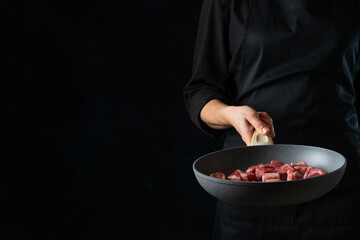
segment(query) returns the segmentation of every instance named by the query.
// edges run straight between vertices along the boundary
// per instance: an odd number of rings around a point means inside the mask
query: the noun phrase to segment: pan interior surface
[[[222,150],[208,154],[196,160],[193,165],[193,169],[196,177],[200,185],[210,194],[224,201],[242,205],[265,206],[274,206],[295,204],[313,200],[325,194],[335,187],[340,181],[344,173],[346,166],[346,159],[340,154],[331,150],[317,147],[298,145],[264,145],[262,146],[241,147],[230,149]],[[233,181],[214,178],[209,176],[213,172],[222,172],[227,176],[237,169],[245,171],[248,167],[262,163],[265,164],[269,163],[273,160],[283,161],[286,164],[295,163],[306,161],[308,165],[326,170],[328,174],[307,179],[301,180],[275,182],[271,183]]]
[[[271,145],[267,146],[260,146],[242,147],[218,151],[204,156],[204,157],[198,159],[194,166],[197,171],[208,176],[211,173],[220,171],[227,175],[233,172],[237,169],[244,170],[251,166],[256,165],[261,163],[266,164],[274,160],[282,161],[286,164],[297,163],[302,161],[306,161],[308,165],[326,170],[330,173],[342,167],[345,163],[345,158],[340,154],[333,151],[322,148],[298,145]]]

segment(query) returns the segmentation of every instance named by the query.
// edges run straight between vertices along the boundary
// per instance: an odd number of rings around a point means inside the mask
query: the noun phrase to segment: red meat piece
[[[287,164],[285,164],[281,166],[277,168],[276,167],[276,172],[278,172],[280,176],[280,179],[284,181],[288,180],[287,179],[287,171],[292,170],[290,171],[294,171],[294,169],[291,165]]]
[[[294,165],[294,169],[297,171],[299,171],[303,176],[307,170],[308,167],[306,166],[302,166]]]
[[[256,177],[255,173],[253,173],[249,172],[248,174],[247,172],[248,180],[249,181],[256,181]]]
[[[270,166],[275,168],[282,167],[280,166],[284,165],[284,163],[280,161],[274,160],[272,162],[271,160]]]
[[[264,182],[278,182],[282,180],[279,179],[269,179]]]
[[[304,161],[302,161],[300,162],[294,165],[298,166],[301,166],[308,167],[307,163]]]
[[[255,165],[247,168],[249,169],[246,170],[246,173],[253,172],[251,173],[255,173],[256,168],[257,169],[266,166],[263,164],[257,164],[259,165]]]
[[[241,177],[241,181],[248,181],[248,182],[252,181],[256,181],[256,177],[255,173],[249,172],[248,173],[244,172],[241,171],[240,175]]]
[[[236,170],[231,174],[226,178],[229,180],[241,181],[240,170]]]
[[[308,166],[306,162],[304,161],[298,163],[294,165],[293,164],[293,168],[297,171],[298,171],[302,174],[304,175],[306,171]]]
[[[263,167],[255,169],[256,180],[259,181],[261,181],[262,177],[263,174],[266,173],[271,173],[275,172],[275,168],[268,166],[270,165],[266,165]]]
[[[213,177],[221,179],[225,179],[225,174],[221,172],[218,172],[210,174],[211,177]]]
[[[262,176],[262,182],[268,182],[268,180],[275,181],[273,180],[277,180],[280,181],[280,177],[279,173],[274,172],[272,173],[264,173]]]
[[[240,171],[241,181],[248,181],[248,176],[246,172],[244,172]]]
[[[304,175],[304,179],[313,177],[326,174],[327,172],[328,174],[328,172],[322,169],[317,168],[310,166],[309,166],[306,171]]]
[[[286,180],[288,181],[300,179],[303,179],[303,174],[301,172],[294,170],[288,170],[287,173],[287,178]]]
[[[239,170],[236,170],[226,178],[230,180],[243,181],[255,181],[256,179],[255,174],[253,173],[247,173],[242,171],[238,169]]]

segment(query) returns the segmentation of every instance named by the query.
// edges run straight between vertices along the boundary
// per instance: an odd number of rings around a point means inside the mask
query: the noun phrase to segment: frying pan
[[[346,161],[345,157],[334,151],[318,147],[299,145],[268,145],[241,147],[217,151],[203,156],[197,159],[193,164],[193,170],[200,185],[209,193],[215,197],[224,201],[240,205],[257,206],[276,206],[296,204],[313,200],[327,193],[331,190],[339,183],[343,176],[346,168]],[[291,181],[271,182],[245,182],[226,180],[210,177],[209,174],[216,172],[222,172],[227,176],[237,169],[245,170],[250,166],[256,165],[261,163],[266,164],[272,160],[278,160],[288,164],[306,161],[308,165],[326,170],[327,174],[311,178]]]

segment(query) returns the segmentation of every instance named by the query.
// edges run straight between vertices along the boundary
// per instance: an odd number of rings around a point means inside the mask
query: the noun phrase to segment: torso
[[[233,96],[237,105],[248,105],[259,111],[266,111],[273,118],[276,133],[275,144],[299,144],[326,147],[344,154],[348,160],[348,166],[344,179],[338,188],[320,199],[309,203],[288,207],[271,209],[236,207],[222,203],[220,207],[224,212],[233,215],[239,223],[233,227],[240,227],[242,222],[253,222],[284,225],[286,222],[301,226],[309,224],[322,225],[347,226],[360,224],[360,192],[358,175],[360,174],[360,134],[356,94],[360,93],[356,88],[359,74],[360,10],[360,1],[329,1],[299,0],[289,1],[284,0],[258,1],[251,1],[248,16],[243,16],[237,0],[221,1],[229,19],[230,71],[233,78]],[[230,128],[225,141],[225,148],[234,147],[243,145],[240,136]],[[236,27],[242,19],[246,19],[243,37],[239,37]]]

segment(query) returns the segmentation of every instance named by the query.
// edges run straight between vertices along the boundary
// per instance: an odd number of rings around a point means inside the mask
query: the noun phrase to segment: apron
[[[236,105],[248,105],[259,111],[266,111],[273,118],[276,134],[274,144],[298,144],[324,147],[341,153],[347,158],[348,164],[343,180],[334,190],[320,198],[307,203],[280,207],[256,207],[238,206],[218,200],[214,232],[214,239],[263,239],[271,234],[277,238],[306,239],[350,239],[360,228],[360,134],[358,114],[359,109],[356,94],[360,94],[359,83],[359,22],[360,4],[356,1],[279,0],[263,1],[252,0],[245,27],[245,32],[240,55],[232,55],[230,70],[234,80],[233,98]],[[224,148],[230,148],[244,145],[239,134],[233,129],[229,129],[226,133]],[[230,49],[235,48],[238,43],[232,39]],[[234,34],[230,28],[229,37]]]

